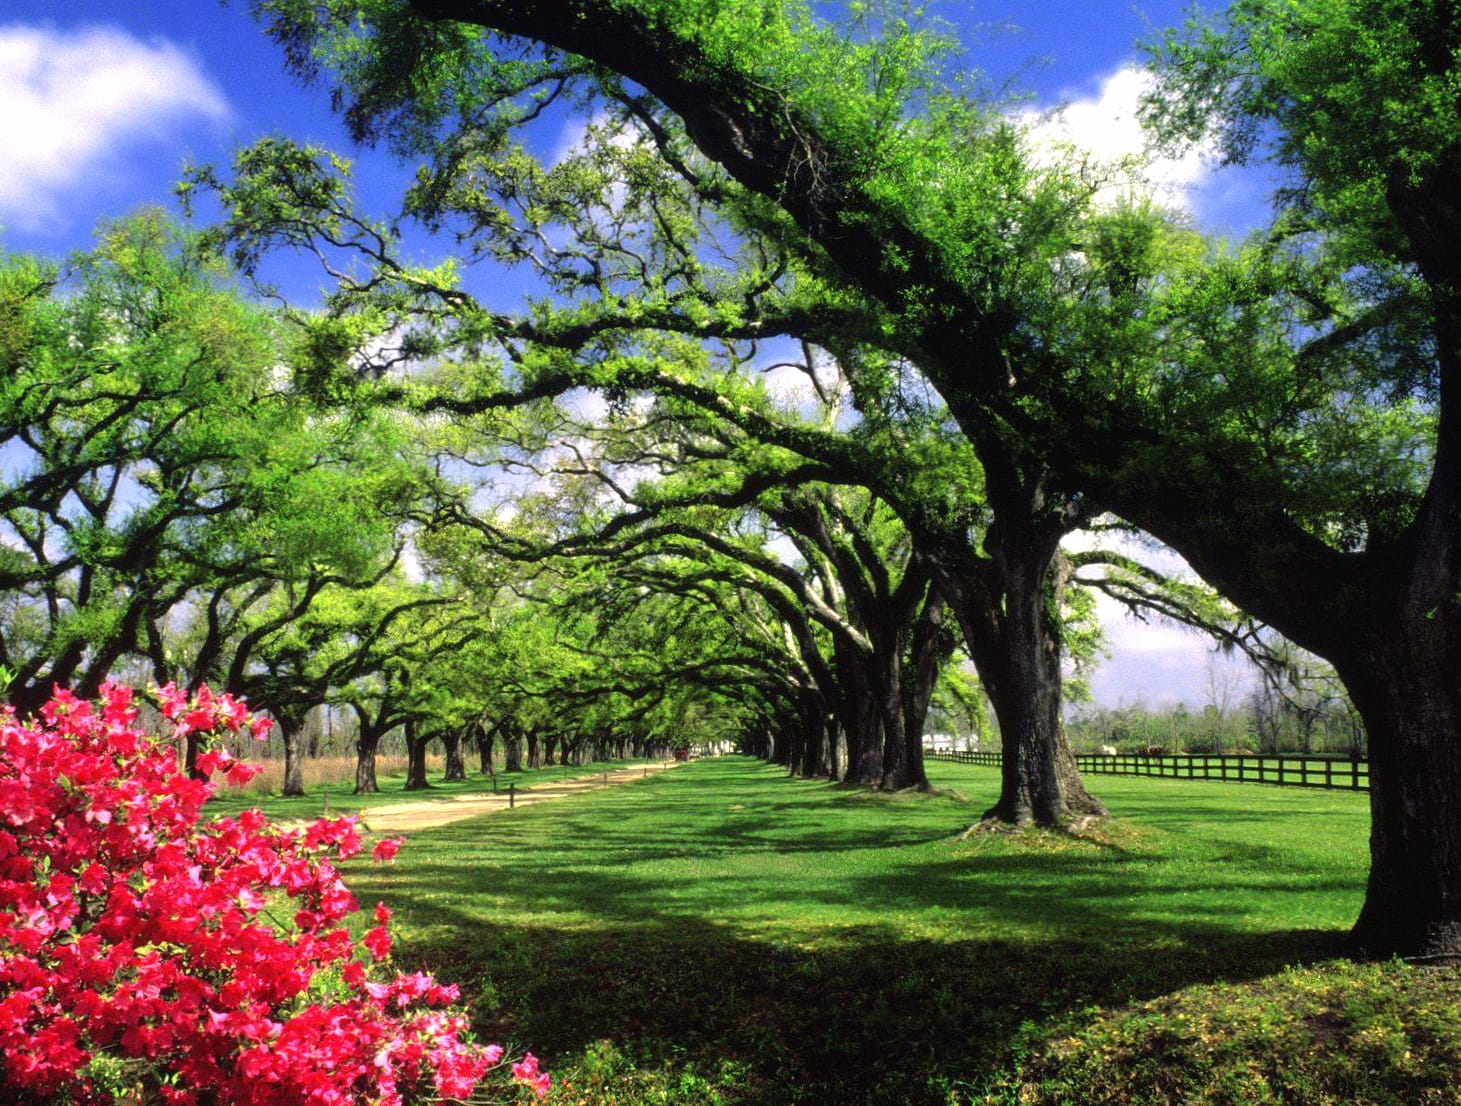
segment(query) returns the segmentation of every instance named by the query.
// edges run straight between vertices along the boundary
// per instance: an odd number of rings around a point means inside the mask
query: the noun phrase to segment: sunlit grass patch
[[[1321,965],[1286,969],[1254,982],[1202,984],[1114,1011],[1089,1010],[1067,1033],[1046,1034],[1023,1064],[995,1080],[979,1098],[988,1103],[1129,1103],[1135,1106],[1182,1103],[1188,1106],[1312,1104],[1316,1106],[1422,1106],[1461,1102],[1461,972],[1454,968],[1418,968],[1402,963],[1356,964],[1343,960]]]
[[[1218,986],[1235,1006],[1284,986],[1273,975],[1293,963],[1323,963],[1338,955],[1363,894],[1368,809],[1363,795],[1140,779],[1100,779],[1098,791],[1117,816],[1078,833],[962,834],[993,800],[998,774],[988,769],[938,764],[937,794],[884,796],[794,778],[759,762],[725,757],[637,783],[415,834],[393,868],[357,872],[351,878],[364,901],[386,898],[405,925],[404,954],[471,982],[488,1034],[529,1044],[565,1077],[559,1101],[620,1104],[927,1104],[1015,1101],[1063,1078],[1054,1044],[1128,1015],[1133,1056],[1141,1026],[1157,1027],[1166,997]],[[1135,1081],[1108,1101],[1157,1102]],[[1030,1101],[1084,1103],[1079,1093]],[[1336,960],[1322,971],[1367,972]]]

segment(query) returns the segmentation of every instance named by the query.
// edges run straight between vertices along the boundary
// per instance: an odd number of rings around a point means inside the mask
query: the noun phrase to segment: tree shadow
[[[1032,1031],[1043,1038],[1090,1008],[1140,1001],[1196,983],[1254,979],[1301,960],[1337,955],[1342,935],[1301,929],[1253,936],[1195,927],[1142,946],[1075,939],[934,941],[877,928],[839,933],[837,941],[811,946],[751,939],[693,918],[611,931],[463,924],[438,908],[428,912],[437,926],[430,944],[408,949],[474,996],[480,1031],[487,1039],[523,1042],[550,1063],[608,1042],[638,1067],[706,1073],[733,1066],[738,1074],[724,1101],[742,1106],[781,1106],[786,1103],[932,1106],[946,1102],[950,1084],[976,1084],[1008,1065]]]
[[[517,1041],[560,1066],[607,1042],[635,1068],[710,1077],[726,1106],[946,1104],[951,1086],[978,1083],[1007,1067],[1026,1047],[1074,1031],[1093,1009],[1140,1001],[1196,984],[1258,978],[1295,962],[1323,960],[1344,951],[1343,931],[1284,926],[1285,897],[1358,892],[1359,875],[1306,866],[1261,841],[1222,841],[1201,864],[1170,863],[1156,838],[1135,853],[1117,844],[1047,839],[1016,850],[955,839],[970,803],[936,797],[843,816],[864,801],[828,786],[768,787],[765,772],[746,772],[745,788],[727,799],[728,768],[704,779],[682,772],[514,818],[480,819],[431,830],[396,868],[351,879],[366,901],[383,893],[410,923],[415,942],[399,952],[464,985],[487,1039]],[[503,913],[542,920],[525,928],[498,923]]]

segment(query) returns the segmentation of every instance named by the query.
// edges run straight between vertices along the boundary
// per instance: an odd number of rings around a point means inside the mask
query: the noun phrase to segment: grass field
[[[1118,818],[1084,840],[1049,833],[959,835],[995,794],[994,770],[937,764],[938,795],[879,796],[796,779],[754,761],[725,757],[646,781],[415,834],[391,868],[351,871],[362,901],[387,900],[404,926],[401,958],[462,982],[487,1035],[533,1048],[559,1075],[555,1101],[598,1104],[965,1103],[1448,1103],[1461,1101],[1452,1084],[1461,1067],[1461,986],[1454,971],[1334,961],[1362,897],[1367,813],[1363,795],[1111,777],[1097,782]]]

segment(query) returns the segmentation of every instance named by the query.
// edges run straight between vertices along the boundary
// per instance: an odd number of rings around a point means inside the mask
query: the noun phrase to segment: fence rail
[[[1369,789],[1368,763],[1364,760],[1317,757],[1233,754],[1168,754],[1148,756],[1133,754],[1076,754],[1077,767],[1084,773],[1146,776],[1164,778],[1254,783],[1284,786],[1365,791]],[[1002,765],[1002,754],[993,752],[927,752],[926,759],[995,767]]]

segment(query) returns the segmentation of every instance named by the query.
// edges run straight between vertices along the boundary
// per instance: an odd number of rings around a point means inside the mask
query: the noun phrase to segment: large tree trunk
[[[827,727],[825,723],[825,707],[819,696],[808,693],[802,706],[800,774],[808,779],[827,775],[829,760],[827,745]]]
[[[189,732],[184,739],[184,772],[187,777],[193,779],[203,778],[197,766],[198,759],[203,750],[203,736],[196,732]]]
[[[1383,644],[1357,651],[1357,658],[1340,670],[1366,725],[1370,748],[1371,862],[1365,902],[1353,932],[1356,942],[1369,953],[1461,956],[1461,677],[1461,618],[1453,608],[1422,619],[1397,621],[1387,628]]]
[[[838,711],[847,743],[846,782],[870,786],[877,786],[883,778],[883,751],[878,700],[867,674],[866,658],[853,655],[849,647],[837,654],[838,682]]]
[[[947,603],[936,587],[930,591],[915,623],[908,648],[908,655],[901,682],[901,701],[904,735],[909,760],[924,789],[928,788],[923,756],[923,737],[927,716],[940,670],[951,654],[953,646],[942,629]]]
[[[40,709],[52,697],[54,686],[67,686],[62,681],[26,680],[17,679],[12,681],[5,694],[5,699],[14,709],[18,718],[27,719],[35,716]]]
[[[541,765],[540,734],[536,729],[528,731],[526,736],[527,750],[527,768],[532,769],[539,769]]]
[[[985,813],[985,818],[1016,824],[1063,825],[1079,815],[1105,815],[1105,807],[1084,788],[1065,737],[1062,716],[1062,678],[1059,630],[1059,596],[1064,582],[1054,563],[1058,553],[1058,535],[1024,536],[1006,532],[989,575],[997,577],[999,585],[956,572],[940,571],[940,587],[949,598],[994,709],[1000,732],[1002,759],[1001,791],[997,803]]]
[[[450,729],[442,732],[441,738],[445,752],[445,757],[443,782],[459,782],[467,779],[463,749],[463,740],[460,731]]]
[[[768,749],[765,759],[772,764],[789,767],[790,761],[787,732],[784,726],[784,721],[778,721],[778,728],[767,735]]]
[[[429,735],[421,734],[414,722],[406,722],[405,727],[405,741],[407,750],[408,770],[404,790],[409,791],[428,789],[430,785],[427,776],[427,748],[431,739]]]
[[[900,659],[895,652],[890,657],[880,658],[884,666],[879,702],[883,733],[882,774],[880,785],[883,790],[893,791],[911,788],[928,789],[928,782],[923,770],[921,749],[916,752],[910,749],[906,727],[901,682]]]
[[[805,747],[804,719],[799,712],[788,716],[779,732],[775,748],[772,762],[786,769],[795,774],[803,758]]]
[[[510,732],[504,736],[504,772],[519,772],[523,771],[522,758],[522,740],[520,734]]]
[[[283,796],[302,796],[306,794],[302,770],[303,762],[302,719],[278,717],[279,727],[284,751],[284,777],[282,791]]]
[[[770,742],[765,729],[761,728],[765,723],[758,723],[757,727],[744,733],[741,739],[741,751],[744,755],[761,759],[770,760],[771,750]]]
[[[1034,545],[1005,552],[1003,629],[1004,663],[997,695],[992,697],[1002,734],[1002,795],[985,816],[1017,824],[1061,825],[1078,815],[1105,815],[1107,809],[1084,788],[1066,738],[1062,719],[1063,685],[1058,612],[1064,581],[1056,549]]]
[[[376,771],[377,753],[381,734],[375,730],[362,728],[357,739],[357,760],[354,794],[379,793]]]
[[[483,775],[495,775],[493,765],[493,752],[496,730],[478,726],[475,736],[479,760],[479,773]]]

